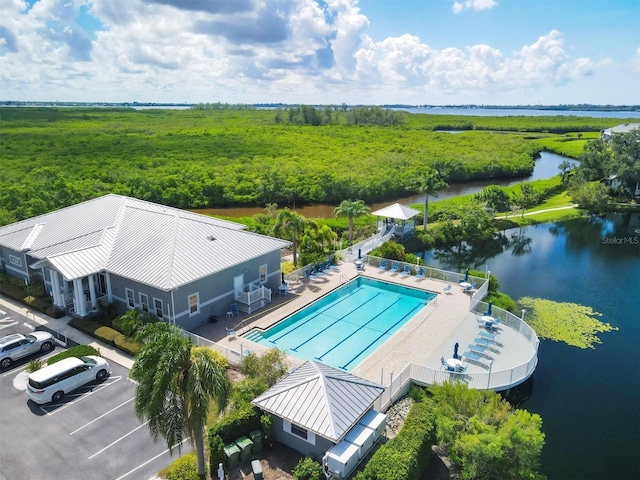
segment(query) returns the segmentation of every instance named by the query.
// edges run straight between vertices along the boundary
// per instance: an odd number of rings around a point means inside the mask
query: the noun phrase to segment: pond
[[[521,406],[542,416],[546,442],[542,457],[542,469],[549,479],[584,479],[599,480],[640,478],[640,320],[638,301],[640,290],[640,214],[611,216],[605,219],[581,219],[504,231],[509,247],[474,252],[465,258],[431,251],[425,252],[425,258],[429,264],[460,271],[467,267],[483,270],[488,269],[497,276],[503,291],[515,299],[525,296],[586,305],[601,313],[600,320],[611,324],[620,330],[598,335],[603,342],[585,350],[542,339],[539,351],[539,361],[528,397]]]

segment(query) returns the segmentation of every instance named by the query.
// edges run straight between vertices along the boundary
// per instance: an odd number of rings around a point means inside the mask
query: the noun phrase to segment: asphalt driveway
[[[8,369],[0,371],[0,480],[46,480],[57,479],[100,480],[149,479],[177,458],[177,450],[170,456],[162,438],[156,443],[151,439],[147,425],[138,420],[134,412],[135,385],[128,380],[128,369],[110,362],[111,376],[101,382],[93,382],[67,395],[57,404],[38,405],[29,400],[25,392],[27,375],[25,369],[31,357],[17,362]],[[0,331],[2,335],[15,332],[26,333],[19,318],[18,324]],[[37,358],[45,359],[61,350],[58,346],[55,351]],[[190,443],[184,442],[183,454],[191,449]]]

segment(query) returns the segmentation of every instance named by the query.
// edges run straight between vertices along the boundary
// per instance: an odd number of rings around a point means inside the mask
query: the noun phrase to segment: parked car
[[[97,356],[84,356],[80,357],[68,357],[34,372],[29,375],[26,393],[31,400],[38,404],[43,404],[51,402],[59,402],[65,394],[73,391],[93,381],[101,381],[109,376],[109,364],[104,358]]]
[[[47,332],[35,331],[26,335],[16,333],[7,335],[0,339],[0,368],[8,368],[14,361],[37,352],[47,352],[53,349],[55,345],[55,341],[53,335]]]

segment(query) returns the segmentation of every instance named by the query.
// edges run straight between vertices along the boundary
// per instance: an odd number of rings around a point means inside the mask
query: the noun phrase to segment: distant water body
[[[563,110],[512,109],[488,108],[465,108],[443,107],[437,107],[433,108],[400,108],[396,109],[412,113],[423,114],[452,115],[473,116],[570,116],[602,118],[640,119],[640,111],[585,111]]]

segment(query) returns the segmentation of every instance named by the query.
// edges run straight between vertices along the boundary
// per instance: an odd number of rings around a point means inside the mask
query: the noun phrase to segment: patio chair
[[[445,369],[446,370],[450,372],[454,372],[455,370],[454,368],[447,364],[447,363],[444,357],[442,355],[441,359],[441,363],[442,365]]]
[[[474,281],[471,285],[466,287],[464,291],[466,292],[464,293],[468,293],[470,294],[475,290],[476,286],[476,282]]]
[[[395,261],[392,266],[389,270],[390,274],[391,273],[397,274],[399,269],[399,263],[396,261]]]
[[[424,275],[424,268],[421,267],[418,271],[415,277],[416,280],[422,280],[425,278]]]
[[[225,327],[227,334],[228,337],[233,338],[236,336],[236,332],[234,328],[231,328]]]
[[[230,306],[230,310],[232,314],[232,316],[235,316],[239,315],[239,311],[236,303],[232,303]]]
[[[407,265],[405,265],[404,269],[400,274],[401,277],[406,277],[410,275],[410,267],[407,263]]]
[[[313,274],[314,276],[313,272],[310,272],[309,269],[305,269],[304,271],[305,277],[306,279],[310,279]]]
[[[387,263],[386,259],[383,259],[381,262],[380,266],[378,267],[379,271],[383,272],[386,271],[387,267]]]
[[[327,260],[326,263],[326,270],[339,270],[339,268],[337,265],[333,265],[330,260]]]
[[[443,289],[443,292],[447,294],[451,294],[450,293],[452,289],[452,288],[451,284],[447,284]]]
[[[320,270],[317,269],[315,265],[312,268],[312,275],[319,276],[324,275],[324,272]]]

